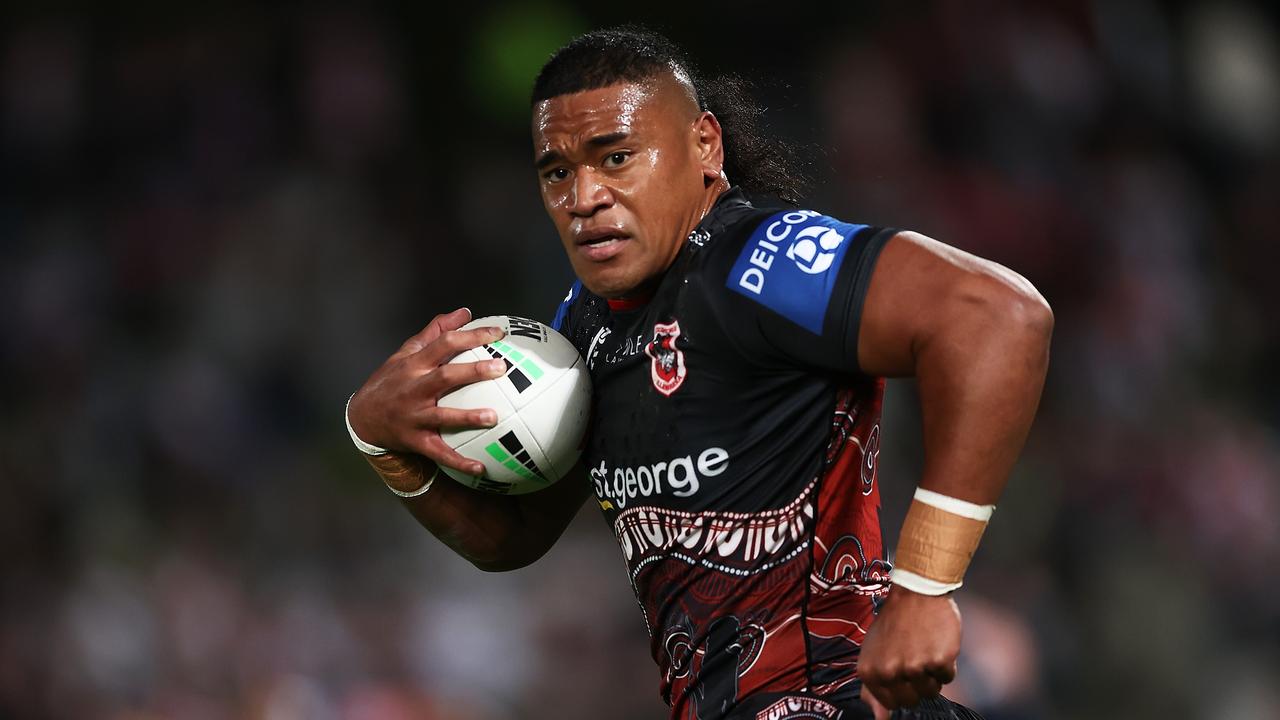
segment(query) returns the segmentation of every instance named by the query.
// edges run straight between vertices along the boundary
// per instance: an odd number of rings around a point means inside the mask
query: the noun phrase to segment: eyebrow
[[[590,147],[595,148],[606,147],[622,141],[629,137],[630,133],[626,131],[620,131],[596,136],[587,140],[586,144]],[[558,151],[552,150],[540,155],[535,162],[535,168],[540,170],[563,160],[564,156]]]

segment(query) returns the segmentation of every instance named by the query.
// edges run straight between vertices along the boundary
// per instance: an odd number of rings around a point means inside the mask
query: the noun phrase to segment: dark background
[[[340,419],[343,401],[384,358],[435,314],[466,304],[480,314],[508,312],[549,319],[572,276],[537,196],[528,131],[528,86],[546,54],[578,31],[641,19],[679,40],[707,70],[753,76],[777,132],[816,149],[813,207],[847,220],[911,228],[1008,265],[1036,283],[1057,316],[1051,372],[1037,424],[959,599],[966,621],[960,679],[947,692],[998,718],[1280,717],[1280,383],[1280,210],[1280,46],[1275,13],[1254,2],[982,2],[876,5],[650,3],[636,8],[581,2],[364,7],[340,3],[267,9],[178,10],[159,2],[109,10],[78,4],[17,4],[0,16],[0,718],[661,718],[643,623],[613,540],[590,506],[546,559],[521,572],[494,576],[474,570],[417,527],[351,448]],[[891,539],[920,467],[918,415],[910,382],[891,382],[881,467]]]

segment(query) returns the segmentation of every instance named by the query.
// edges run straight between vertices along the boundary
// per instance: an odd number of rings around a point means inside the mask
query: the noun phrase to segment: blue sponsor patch
[[[840,267],[855,234],[867,226],[845,223],[809,210],[797,210],[775,214],[760,224],[744,246],[729,275],[726,287],[761,304],[816,334],[821,334],[829,301],[838,277]]]

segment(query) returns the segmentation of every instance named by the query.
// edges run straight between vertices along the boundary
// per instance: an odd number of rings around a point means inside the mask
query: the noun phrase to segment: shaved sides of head
[[[764,126],[764,109],[752,96],[750,83],[737,76],[705,76],[678,45],[658,33],[640,26],[627,25],[592,31],[572,39],[549,58],[535,80],[530,106],[536,107],[549,99],[626,83],[640,85],[667,81],[682,86],[690,99],[691,117],[704,110],[713,114],[723,129],[724,171],[731,182],[751,193],[766,194],[796,205],[810,183],[808,158],[813,149],[803,149],[769,133]]]
[[[640,83],[667,76],[683,82],[690,90],[694,104],[702,108],[697,86],[698,73],[680,48],[663,36],[641,27],[631,25],[590,32],[576,38],[554,53],[541,70],[534,83],[532,104],[557,96],[605,87],[623,82]]]

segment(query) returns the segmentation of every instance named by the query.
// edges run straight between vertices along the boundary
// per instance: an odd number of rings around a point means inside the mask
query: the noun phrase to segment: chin
[[[634,292],[640,284],[630,278],[622,277],[615,273],[599,272],[590,275],[578,274],[584,286],[594,294],[607,299],[616,299],[628,296]]]
[[[624,297],[630,293],[634,288],[628,284],[624,283],[602,282],[598,280],[591,281],[583,279],[583,285],[594,294],[607,299],[616,299]]]

